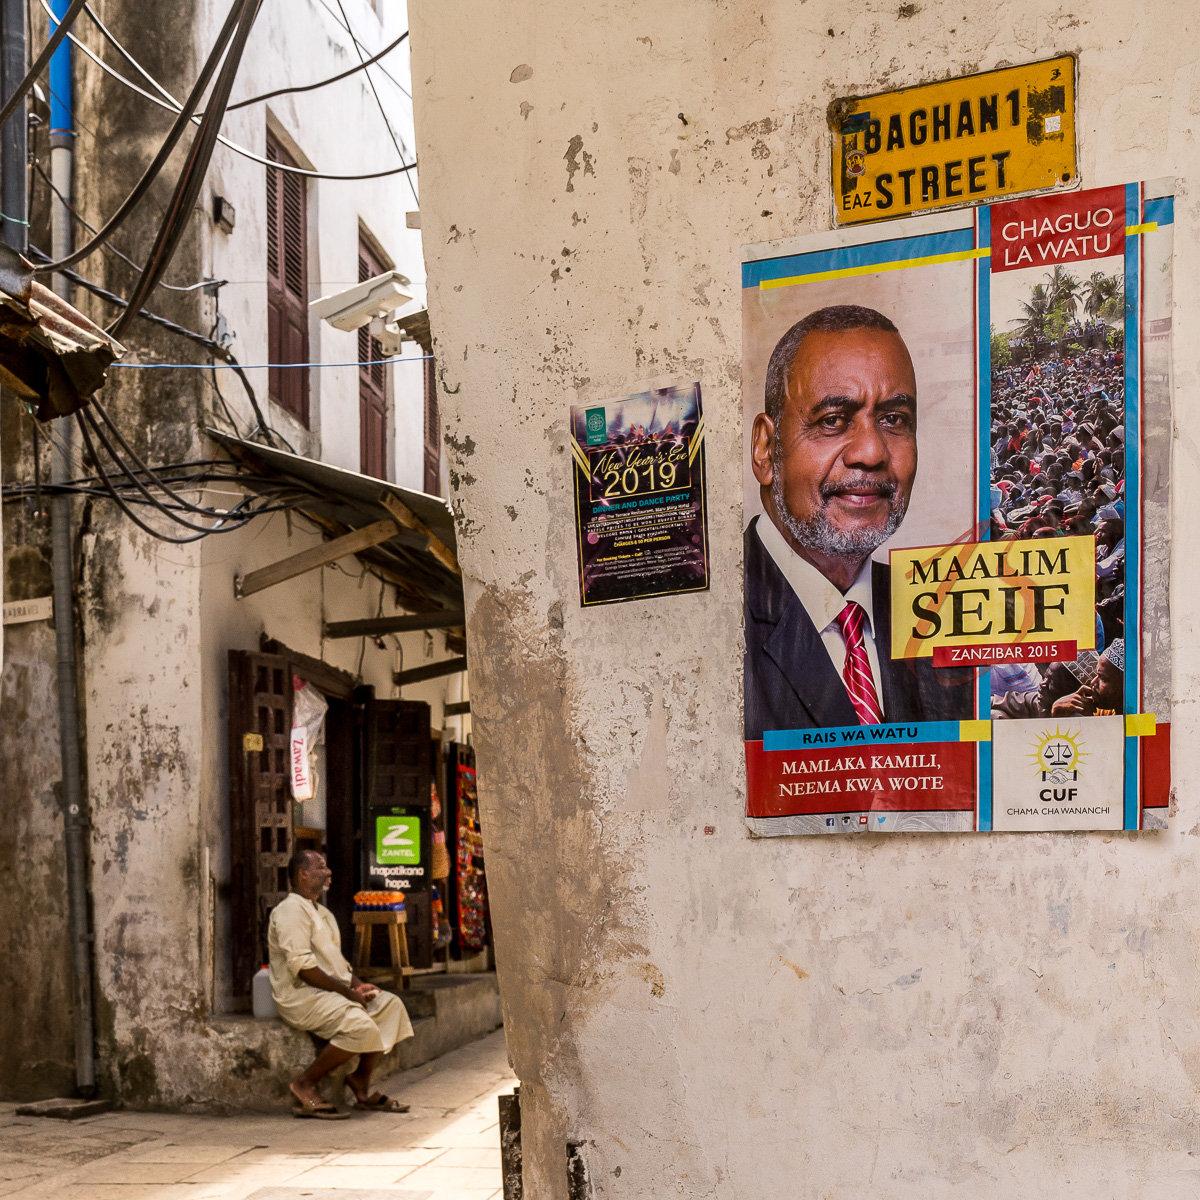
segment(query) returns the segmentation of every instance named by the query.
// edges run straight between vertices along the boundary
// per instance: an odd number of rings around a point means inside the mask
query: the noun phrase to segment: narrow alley
[[[78,1200],[454,1200],[485,1200],[502,1195],[497,1096],[512,1091],[517,1082],[507,1063],[503,1029],[430,1062],[380,1081],[380,1089],[411,1107],[407,1114],[353,1113],[348,1121],[294,1120],[283,1108],[278,1115],[245,1114],[228,1117],[118,1111],[72,1122],[16,1116],[17,1104],[0,1104],[0,1196]]]

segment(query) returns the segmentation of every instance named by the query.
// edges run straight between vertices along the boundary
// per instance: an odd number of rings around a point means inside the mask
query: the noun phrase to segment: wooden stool
[[[354,911],[353,918],[356,934],[356,974],[364,980],[392,977],[395,986],[401,990],[407,989],[413,970],[409,964],[406,930],[406,913],[395,911]],[[390,950],[391,968],[371,968],[370,964],[373,930],[377,926],[386,926]]]

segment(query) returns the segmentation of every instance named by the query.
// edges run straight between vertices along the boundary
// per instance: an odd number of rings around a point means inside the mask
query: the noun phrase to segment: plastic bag
[[[309,683],[298,676],[292,676],[295,689],[290,749],[291,790],[294,799],[300,801],[312,799],[315,789],[315,776],[310,763],[310,751],[323,739],[324,721],[328,706],[322,694]]]

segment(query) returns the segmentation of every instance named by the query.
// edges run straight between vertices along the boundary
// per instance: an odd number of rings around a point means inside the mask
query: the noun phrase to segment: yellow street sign
[[[1075,106],[1075,58],[1070,54],[1048,60],[864,97],[840,98],[829,106],[829,121],[832,132],[832,176],[835,224],[847,225],[996,200],[1048,189],[1072,187],[1076,179]]]

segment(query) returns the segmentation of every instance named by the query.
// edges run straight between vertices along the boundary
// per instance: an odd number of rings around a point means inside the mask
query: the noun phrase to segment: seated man
[[[269,926],[270,981],[277,1010],[286,1023],[330,1042],[307,1069],[289,1085],[295,1099],[294,1116],[341,1120],[348,1116],[322,1100],[317,1087],[321,1078],[357,1054],[361,1057],[356,1070],[345,1077],[361,1110],[403,1112],[409,1107],[369,1089],[371,1072],[380,1055],[414,1033],[402,1000],[357,979],[341,952],[339,928],[331,912],[318,902],[333,877],[321,853],[302,849],[293,855],[288,866],[292,892],[272,910]]]

